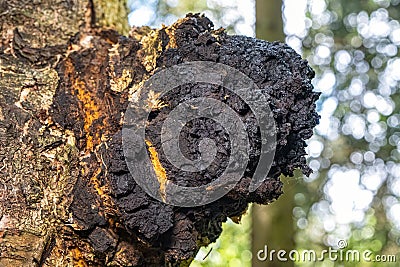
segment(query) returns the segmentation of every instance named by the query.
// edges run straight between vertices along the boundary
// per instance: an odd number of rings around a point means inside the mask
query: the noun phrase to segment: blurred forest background
[[[317,107],[322,119],[313,136],[308,142],[308,161],[314,172],[309,178],[299,174],[291,178],[283,178],[285,195],[267,207],[253,206],[238,226],[230,220],[223,226],[224,232],[217,242],[201,250],[191,266],[345,266],[397,266],[400,261],[400,45],[400,0],[282,0],[208,0],[127,0],[131,11],[129,19],[131,25],[147,25],[158,27],[162,24],[168,25],[189,12],[202,12],[215,22],[215,28],[224,27],[229,33],[253,36],[271,41],[278,40],[284,41],[304,57],[316,72],[316,77],[313,81],[316,90],[322,93]],[[397,255],[397,263],[357,262],[332,262],[327,258],[318,262],[260,262],[255,258],[257,251],[267,245],[269,249],[296,249],[300,251],[307,249],[320,251],[329,247],[338,248],[339,240],[344,240],[348,243],[345,249],[370,250],[376,255]]]

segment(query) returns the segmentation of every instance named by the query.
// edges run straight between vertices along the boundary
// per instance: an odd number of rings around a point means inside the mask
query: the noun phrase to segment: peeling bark
[[[184,266],[189,264],[200,247],[216,240],[221,232],[221,224],[229,217],[241,217],[250,202],[268,204],[281,194],[280,174],[292,175],[295,168],[301,168],[306,175],[311,171],[305,163],[305,139],[309,138],[318,120],[314,103],[319,95],[312,92],[311,80],[314,74],[308,65],[288,46],[278,43],[270,43],[242,36],[229,36],[222,29],[214,30],[211,20],[199,15],[189,15],[170,26],[155,30],[145,27],[132,29],[128,37],[103,27],[116,22],[111,18],[96,18],[94,14],[106,14],[101,5],[91,1],[47,1],[35,2],[8,1],[1,3],[2,40],[0,51],[0,184],[0,266]],[[198,208],[176,208],[157,201],[150,197],[136,184],[125,163],[121,141],[122,118],[130,97],[142,82],[148,78],[157,70],[180,63],[198,60],[220,62],[242,71],[258,85],[270,99],[269,105],[276,119],[278,144],[273,166],[266,181],[254,192],[250,193],[247,188],[257,163],[260,139],[254,117],[248,107],[234,94],[225,101],[239,113],[248,128],[251,145],[251,160],[244,176],[232,191],[216,202]],[[187,176],[170,167],[161,150],[157,130],[170,109],[185,97],[194,97],[199,93],[223,101],[228,93],[225,89],[201,84],[192,84],[178,88],[162,99],[168,106],[153,111],[147,134],[160,163],[166,170],[166,178],[178,184],[195,185],[209,182],[218,174],[218,170]],[[196,153],[197,142],[192,133],[205,132],[199,137],[213,137],[220,142],[220,151],[224,151],[215,166],[224,165],[229,149],[214,123],[204,120],[199,120],[183,130],[183,143],[188,152]],[[16,7],[26,3],[26,9],[17,12]]]

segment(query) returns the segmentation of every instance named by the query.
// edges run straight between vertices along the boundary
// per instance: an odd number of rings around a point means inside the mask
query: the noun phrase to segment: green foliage
[[[297,204],[297,220],[299,227],[296,239],[299,248],[320,250],[336,246],[338,240],[343,239],[348,241],[347,249],[370,250],[376,255],[396,255],[399,262],[400,226],[400,167],[399,163],[400,139],[400,92],[399,88],[400,82],[400,5],[398,0],[368,0],[360,1],[308,0],[306,8],[306,34],[289,33],[288,41],[302,41],[299,48],[317,73],[314,83],[317,90],[323,92],[320,101],[321,124],[316,130],[309,147],[309,161],[315,173],[306,180],[303,193],[305,201]],[[346,262],[344,266],[382,266],[381,263]],[[339,266],[340,263],[324,262],[299,264],[301,266]],[[384,266],[396,266],[387,262]]]
[[[201,249],[196,258],[190,266],[193,267],[227,267],[225,266],[234,267],[250,267],[252,255],[250,250],[251,242],[250,232],[251,226],[251,220],[250,211],[247,214],[243,216],[241,221],[238,225],[230,220],[223,224],[223,230],[222,234],[215,243],[213,243],[206,247]]]

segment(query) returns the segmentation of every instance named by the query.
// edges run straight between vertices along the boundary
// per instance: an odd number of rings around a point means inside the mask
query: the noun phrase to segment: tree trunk
[[[256,0],[256,37],[262,39],[270,41],[284,41],[285,37],[283,31],[282,8],[283,3],[282,0]]]
[[[294,266],[293,261],[279,261],[276,257],[276,253],[272,262],[269,258],[263,262],[256,256],[259,250],[264,250],[266,245],[269,251],[282,249],[288,252],[295,248],[294,240],[295,228],[292,213],[294,206],[294,200],[295,190],[292,182],[295,178],[283,177],[284,181],[283,190],[284,194],[276,201],[266,206],[258,205],[254,205],[252,211],[252,251],[254,256],[252,259],[252,266],[257,267]],[[282,41],[286,38],[283,31],[282,8],[282,0],[256,0],[256,37],[268,41]]]
[[[309,172],[304,162],[304,140],[310,136],[318,118],[313,104],[318,95],[312,92],[310,81],[314,72],[287,46],[276,43],[272,44],[250,38],[229,36],[222,30],[213,30],[211,21],[200,15],[190,15],[171,26],[154,31],[146,27],[131,30],[129,37],[123,36],[109,26],[120,25],[116,29],[122,32],[126,31],[126,10],[123,1],[81,1],[24,1],[8,0],[0,2],[1,39],[0,56],[0,182],[0,266],[184,266],[189,264],[200,247],[216,240],[227,217],[240,216],[251,202],[268,203],[280,194],[281,184],[278,178],[280,173],[289,174],[297,167]],[[251,78],[268,96],[270,106],[276,118],[277,132],[277,150],[269,176],[255,192],[249,192],[248,188],[256,163],[250,163],[244,176],[231,192],[217,201],[200,207],[186,208],[171,206],[151,198],[136,183],[126,165],[121,138],[123,116],[128,104],[142,83],[159,69],[185,62],[200,60],[218,62],[237,68]],[[154,132],[165,113],[187,88],[163,100],[167,106],[154,111],[150,120],[148,138],[154,145],[147,147],[148,153],[162,168],[168,165],[160,146],[159,134]],[[209,174],[184,176],[175,170],[166,170],[166,179],[192,187],[201,179],[207,184],[212,178]],[[213,92],[215,98],[226,101],[227,95],[223,88],[193,84],[187,97],[193,97],[202,90],[207,95]],[[233,95],[228,102],[234,105],[249,129],[257,127],[251,114],[239,98]],[[258,139],[256,130],[250,145],[254,150],[249,158],[256,160]],[[221,130],[211,124],[207,134],[217,136]],[[191,136],[184,136],[187,147],[192,148]],[[204,131],[204,126],[194,126],[192,132]],[[220,160],[221,165],[226,159],[224,155]],[[280,98],[284,95],[288,98],[284,102]]]

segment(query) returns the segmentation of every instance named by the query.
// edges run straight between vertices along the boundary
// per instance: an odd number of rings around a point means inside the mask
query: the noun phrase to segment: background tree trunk
[[[273,42],[274,41],[278,41],[285,42],[285,36],[283,30],[282,7],[283,3],[282,0],[256,0],[256,37],[265,40]]]
[[[292,212],[294,207],[294,201],[295,189],[293,185],[294,178],[286,177],[282,176],[283,188],[284,193],[277,201],[265,206],[254,204],[252,211],[252,267],[264,267],[269,266],[273,267],[288,266],[295,266],[292,261],[283,262],[276,259],[276,254],[274,257],[275,261],[270,261],[269,258],[265,261],[260,261],[256,256],[258,251],[263,249],[267,245],[269,251],[283,249],[288,252],[295,248],[294,240],[295,228]],[[285,41],[285,36],[283,30],[282,7],[282,0],[256,0],[256,37],[268,41]]]
[[[212,22],[200,15],[189,15],[170,26],[155,31],[145,27],[131,30],[129,37],[123,36],[114,30],[126,31],[126,9],[123,1],[18,1],[0,1],[1,42],[0,56],[0,185],[0,266],[184,266],[189,264],[200,247],[216,240],[221,232],[221,224],[229,217],[239,216],[246,210],[248,203],[269,203],[281,194],[280,173],[291,174],[297,166],[306,173],[310,172],[304,161],[304,139],[309,138],[318,119],[313,102],[319,97],[312,90],[310,80],[314,74],[308,66],[293,50],[282,44],[273,44],[241,36],[229,36],[222,30],[213,30]],[[215,203],[195,208],[172,207],[149,197],[135,182],[126,165],[121,139],[122,118],[129,100],[141,85],[155,70],[185,62],[198,60],[218,62],[234,67],[246,74],[268,95],[270,107],[277,119],[277,152],[268,179],[254,192],[247,191],[257,154],[257,134],[250,143],[254,149],[248,171],[232,191]],[[154,146],[147,150],[164,167],[168,163],[160,151],[159,133],[153,131],[175,102],[175,97],[163,99],[167,105],[164,109],[155,110],[153,119],[149,123],[149,138]],[[210,175],[187,176],[169,169],[167,179],[193,187],[200,180],[210,182]],[[253,116],[237,96],[231,96],[228,101],[238,109],[249,130],[255,128]],[[204,94],[212,94],[221,101],[225,101],[227,94],[222,88],[207,88]],[[205,87],[200,85],[191,85],[188,96],[193,97]],[[216,135],[221,131],[212,127],[206,133]],[[185,141],[190,149],[193,144],[188,136]],[[288,98],[281,102],[282,94]],[[227,161],[223,156],[220,165]],[[202,130],[196,126],[194,132]]]

